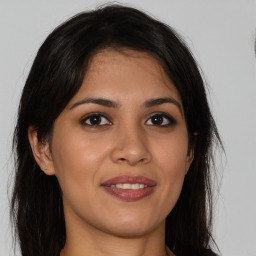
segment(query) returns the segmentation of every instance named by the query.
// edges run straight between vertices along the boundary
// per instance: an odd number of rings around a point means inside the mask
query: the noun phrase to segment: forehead
[[[181,102],[179,93],[174,85],[158,61],[154,57],[147,53],[128,49],[117,50],[109,49],[105,49],[95,54],[90,61],[81,87],[77,94],[74,96],[74,100],[84,96],[90,97],[95,95],[109,98],[115,98],[121,101],[123,97],[125,98],[134,97],[144,99],[155,97],[171,96],[174,97]]]
[[[159,75],[160,71],[162,74],[162,68],[158,61],[151,55],[149,53],[137,51],[131,49],[123,48],[117,50],[109,48],[102,50],[98,52],[91,58],[87,72],[101,72],[104,67],[111,65],[116,66],[117,69],[121,65],[129,66],[133,66],[137,68],[142,68],[146,71],[150,73]]]

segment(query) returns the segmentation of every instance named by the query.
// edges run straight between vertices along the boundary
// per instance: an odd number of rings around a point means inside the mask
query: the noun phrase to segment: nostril
[[[126,146],[122,148],[118,147],[114,147],[111,153],[111,159],[115,162],[120,164],[124,164],[126,163],[130,165],[143,164],[144,164],[150,161],[151,159],[151,155],[147,148],[145,146],[136,148],[129,145],[127,146],[126,144]]]
[[[148,159],[145,158],[143,158],[138,161],[140,162],[144,162]]]

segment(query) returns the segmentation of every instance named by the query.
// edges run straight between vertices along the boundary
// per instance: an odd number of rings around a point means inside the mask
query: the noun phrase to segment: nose
[[[140,164],[145,164],[151,161],[152,157],[152,156],[149,149],[147,140],[145,134],[146,133],[142,131],[141,132],[139,128],[132,129],[128,129],[127,127],[124,129],[120,130],[119,136],[116,137],[116,142],[111,154],[112,160],[116,163],[126,163],[132,166],[134,166]]]

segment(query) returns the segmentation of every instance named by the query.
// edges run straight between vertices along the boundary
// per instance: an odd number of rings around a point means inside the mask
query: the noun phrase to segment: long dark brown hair
[[[21,250],[23,256],[58,256],[66,241],[66,234],[61,191],[57,178],[53,176],[47,176],[42,172],[34,159],[28,139],[28,126],[36,127],[39,141],[43,142],[49,138],[56,119],[81,86],[89,61],[97,51],[106,48],[118,49],[127,48],[148,53],[157,59],[179,92],[182,100],[189,137],[190,146],[194,148],[194,159],[189,171],[186,176],[181,194],[176,205],[166,219],[166,244],[174,253],[181,255],[187,250],[195,250],[199,252],[212,246],[212,192],[210,171],[214,171],[213,167],[213,145],[217,142],[221,144],[216,126],[210,111],[208,104],[203,80],[197,65],[186,45],[172,28],[133,8],[116,5],[110,5],[88,12],[83,12],[73,17],[55,29],[47,38],[40,48],[35,59],[25,84],[20,102],[13,143],[13,149],[15,153],[15,182],[13,190],[11,209],[12,217]],[[194,132],[198,134],[195,141]]]

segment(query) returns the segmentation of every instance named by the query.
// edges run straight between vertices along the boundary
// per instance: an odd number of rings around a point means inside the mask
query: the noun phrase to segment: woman
[[[22,94],[14,140],[14,147],[16,151],[16,177],[12,200],[12,210],[22,255],[58,255],[62,256],[91,255],[174,255],[179,256],[190,255],[215,255],[211,250],[211,215],[212,211],[211,196],[210,167],[212,159],[212,142],[221,142],[207,102],[203,81],[193,57],[183,42],[171,28],[133,8],[112,5],[89,12],[78,14],[54,30],[45,41],[39,50],[28,77]]]

